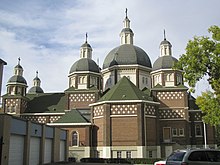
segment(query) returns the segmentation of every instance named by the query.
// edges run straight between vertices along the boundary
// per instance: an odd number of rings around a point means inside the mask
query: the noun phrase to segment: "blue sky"
[[[163,30],[166,29],[166,36],[173,46],[173,56],[177,58],[184,53],[187,42],[195,36],[199,36],[204,35],[209,36],[207,29],[212,25],[220,26],[220,12],[219,8],[220,4],[219,0],[134,0],[39,0],[0,0],[0,57],[8,63],[4,69],[2,94],[5,94],[7,81],[13,74],[13,70],[18,61],[19,56],[21,59],[21,64],[24,69],[24,76],[28,83],[29,89],[33,84],[33,79],[37,70],[38,70],[41,81],[41,86],[45,92],[62,92],[68,88],[68,74],[71,67],[74,62],[79,59],[79,51],[80,47],[85,41],[85,33],[88,32],[88,41],[93,49],[93,61],[99,60],[99,64],[101,67],[105,57],[112,49],[120,44],[119,34],[123,26],[123,21],[125,17],[125,8],[128,8],[128,16],[131,21],[131,28],[135,34],[134,39],[134,44],[144,49],[149,56],[153,65],[159,54],[159,45],[163,38]],[[200,91],[208,89],[206,84],[202,86],[198,85],[196,89]]]

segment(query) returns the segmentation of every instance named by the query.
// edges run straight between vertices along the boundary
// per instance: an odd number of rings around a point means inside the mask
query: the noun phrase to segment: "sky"
[[[54,92],[62,92],[68,88],[68,76],[70,68],[79,58],[79,51],[81,46],[85,41],[85,34],[88,33],[88,41],[93,49],[93,59],[102,67],[103,62],[108,53],[114,48],[120,45],[120,41],[119,34],[123,27],[123,21],[125,17],[125,9],[128,8],[128,17],[131,22],[131,28],[134,33],[134,44],[146,51],[153,64],[159,56],[159,45],[163,38],[163,31],[166,30],[166,37],[171,43],[173,56],[178,59],[184,53],[187,42],[195,36],[210,36],[207,30],[211,25],[215,25],[220,26],[220,12],[219,8],[220,4],[220,0],[27,0],[0,0],[0,58],[8,63],[4,68],[3,78],[2,95],[6,93],[6,86],[8,79],[14,75],[14,67],[17,65],[19,56],[21,59],[20,63],[24,70],[23,77],[27,80],[29,90],[33,85],[33,80],[36,75],[36,71],[38,71],[38,75],[41,80],[41,86],[45,93]],[[209,88],[206,82],[201,85],[196,85],[197,95],[199,95],[199,91],[203,91]]]

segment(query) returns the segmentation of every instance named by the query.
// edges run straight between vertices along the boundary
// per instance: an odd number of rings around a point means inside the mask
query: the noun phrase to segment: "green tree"
[[[208,82],[212,88],[212,91],[204,91],[201,96],[197,97],[196,102],[200,109],[204,112],[205,116],[203,118],[205,122],[215,126],[220,125],[220,27],[216,26],[211,26],[208,30],[212,37],[202,36],[198,37],[194,37],[192,41],[190,39],[186,47],[186,53],[181,56],[179,60],[174,67],[177,69],[183,70],[183,74],[185,79],[188,83],[191,88],[191,92],[195,92],[195,87],[196,83],[204,77],[207,77]]]

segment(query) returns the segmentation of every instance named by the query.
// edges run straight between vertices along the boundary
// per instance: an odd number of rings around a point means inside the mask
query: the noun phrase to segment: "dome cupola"
[[[25,96],[26,94],[27,82],[23,76],[23,69],[21,65],[20,64],[20,58],[18,58],[18,63],[14,68],[14,74],[8,81],[6,87],[7,85],[7,93],[11,95],[20,95]]]
[[[36,71],[36,76],[33,80],[33,87],[30,88],[28,92],[29,94],[44,93],[43,89],[40,87],[41,83],[41,81],[38,76],[38,71]]]
[[[120,35],[121,41],[121,45],[124,44],[133,44],[133,38],[134,34],[130,27],[130,20],[128,19],[127,12],[128,12],[127,9],[126,7],[126,12],[125,10],[126,16],[123,22],[124,23],[124,27],[121,32]]]
[[[18,58],[18,63],[14,68],[14,75],[9,79],[7,84],[12,84],[16,83],[24,85],[27,85],[27,83],[24,77],[23,76],[23,69],[21,65],[20,64],[20,60],[22,59]]]
[[[69,74],[71,74],[75,72],[83,71],[87,71],[99,73],[100,72],[100,68],[99,67],[92,59],[92,48],[88,42],[88,40],[87,42],[88,36],[86,32],[86,39],[85,43],[81,46],[80,51],[80,59],[73,64],[70,70]]]
[[[69,73],[69,86],[72,90],[72,86],[75,89],[88,89],[93,86],[97,87],[97,89],[100,89],[101,87],[101,77],[100,68],[96,63],[96,62],[92,60],[92,49],[91,45],[87,42],[88,36],[86,32],[86,39],[85,43],[81,46],[80,51],[80,59],[75,62],[71,67]]]
[[[152,69],[152,66],[151,61],[149,57],[145,51],[141,48],[137,46],[134,45],[134,34],[130,26],[130,21],[128,17],[128,12],[126,8],[125,15],[126,13],[125,18],[123,22],[123,28],[120,33],[120,45],[112,49],[107,55],[104,60],[103,65],[102,76],[103,74],[103,90],[105,90],[114,86],[120,79],[120,78],[125,76],[129,78],[139,89],[147,88],[151,88],[151,83],[150,79],[151,79],[150,73]]]
[[[103,64],[103,69],[114,66],[115,65],[140,65],[146,67],[152,68],[151,62],[149,57],[145,51],[139,47],[134,45],[133,44],[133,38],[134,34],[130,27],[130,21],[127,15],[127,8],[126,10],[126,15],[124,21],[123,20],[124,27],[121,32],[120,35],[121,41],[121,45],[111,50],[106,57]]]
[[[174,63],[178,61],[175,57],[172,56],[172,47],[171,43],[166,39],[165,29],[164,31],[164,39],[160,44],[160,57],[154,62],[153,67],[153,71],[161,69],[171,69],[173,67]]]

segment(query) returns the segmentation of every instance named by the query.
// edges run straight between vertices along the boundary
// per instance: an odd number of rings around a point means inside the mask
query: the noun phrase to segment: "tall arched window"
[[[78,146],[78,133],[75,131],[73,131],[72,134],[72,146]]]

